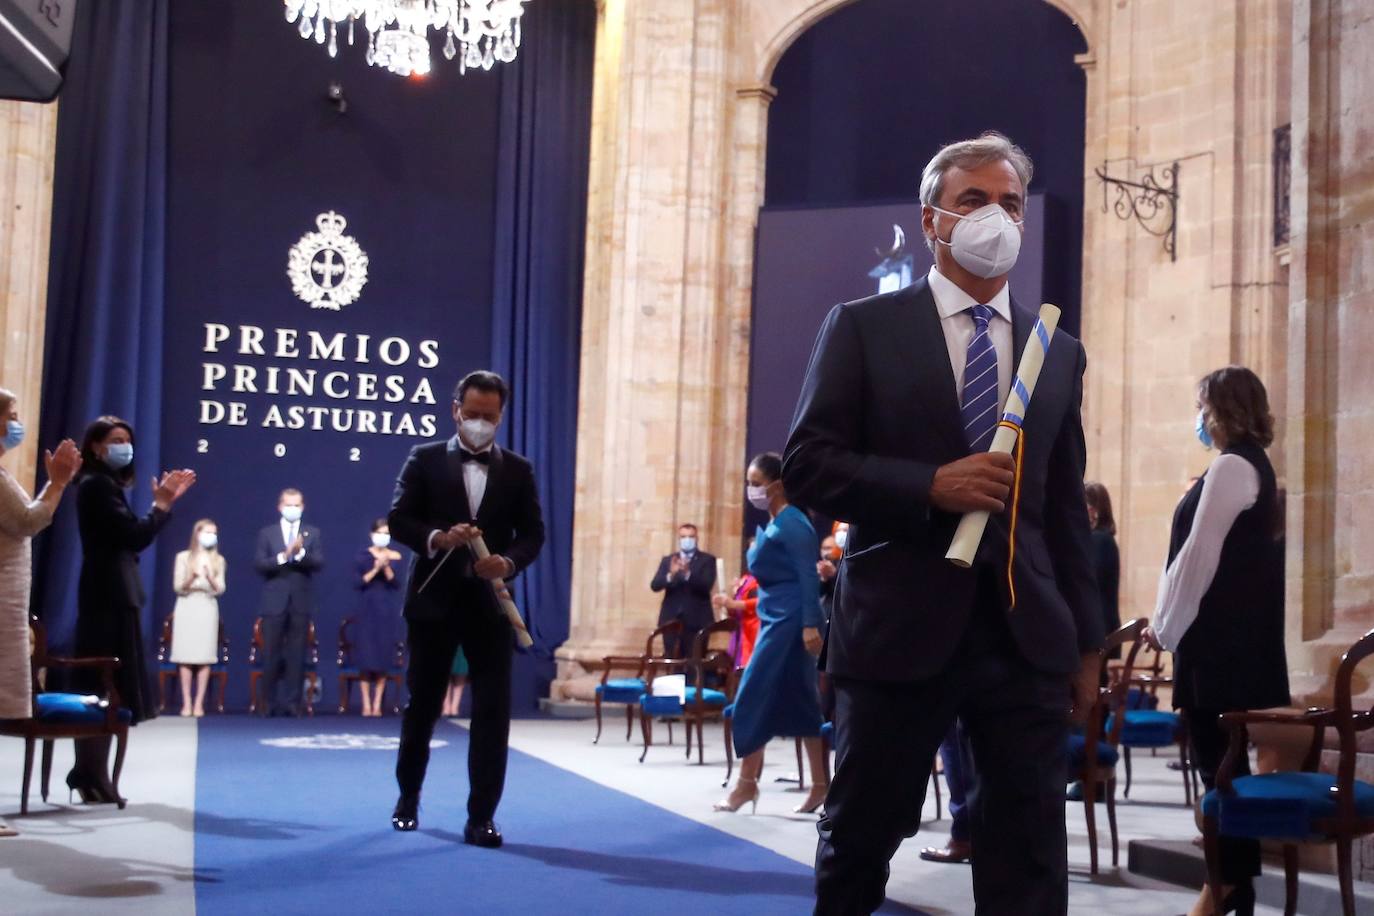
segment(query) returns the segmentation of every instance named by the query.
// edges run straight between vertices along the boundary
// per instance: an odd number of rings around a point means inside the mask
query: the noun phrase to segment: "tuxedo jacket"
[[[532,466],[522,455],[494,446],[491,450],[486,488],[475,518],[470,511],[457,438],[414,447],[399,474],[388,520],[391,535],[413,551],[404,612],[407,619],[439,620],[474,602],[493,613],[500,613],[489,586],[472,572],[473,560],[469,547],[457,548],[442,566],[443,550],[430,557],[428,543],[431,533],[463,522],[477,525],[491,554],[507,556],[519,574],[535,560],[544,542],[545,532]]]
[[[949,352],[933,296],[924,278],[905,289],[834,307],[821,329],[811,357],[784,457],[784,483],[791,500],[852,524],[836,585],[827,651],[827,669],[836,675],[883,681],[912,681],[937,675],[951,659],[970,621],[980,575],[997,580],[1013,637],[1023,657],[1044,673],[1077,672],[1080,654],[1101,648],[1104,634],[1092,564],[1084,490],[1085,446],[1080,414],[1085,354],[1076,338],[1057,330],[1024,420],[1024,452],[1014,560],[1015,608],[1011,610],[1007,582],[1009,511],[991,519],[973,569],[959,569],[945,557],[960,516],[937,509],[928,499],[937,468],[969,454]],[[1012,300],[1015,366],[1037,317]]]
[[[687,630],[700,630],[714,622],[714,613],[711,602],[716,576],[716,558],[712,555],[698,550],[690,560],[689,575],[684,579],[670,580],[669,572],[676,553],[663,557],[651,584],[653,592],[664,592],[658,623],[662,625],[673,620],[680,620]]]
[[[254,561],[256,570],[266,579],[258,607],[260,616],[270,616],[284,614],[289,607],[313,616],[317,609],[313,577],[324,566],[324,553],[319,528],[301,521],[299,530],[304,536],[304,556],[299,560],[291,557],[286,564],[278,564],[277,557],[287,548],[280,520],[262,528],[258,535]]]

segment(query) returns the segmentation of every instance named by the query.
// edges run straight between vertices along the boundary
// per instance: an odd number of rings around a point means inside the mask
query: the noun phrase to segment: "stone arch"
[[[775,69],[783,54],[802,34],[822,19],[857,0],[775,0],[760,6],[765,8],[756,22],[757,34],[760,40],[753,75],[760,87],[768,85]],[[1094,31],[1094,14],[1095,0],[1025,0],[1025,2],[1046,3],[1064,13],[1081,33],[1087,45],[1087,53],[1091,55],[1096,45]]]

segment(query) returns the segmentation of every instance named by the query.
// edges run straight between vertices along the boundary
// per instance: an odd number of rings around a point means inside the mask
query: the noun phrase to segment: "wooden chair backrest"
[[[1089,722],[1089,729],[1105,728],[1106,716],[1111,716],[1112,729],[1101,737],[1104,741],[1114,747],[1119,744],[1134,668],[1138,654],[1144,644],[1143,632],[1149,621],[1144,618],[1137,618],[1108,635],[1101,659],[1101,674],[1105,674],[1109,654],[1117,647],[1125,647],[1119,677],[1107,687],[1100,689],[1098,703]]]

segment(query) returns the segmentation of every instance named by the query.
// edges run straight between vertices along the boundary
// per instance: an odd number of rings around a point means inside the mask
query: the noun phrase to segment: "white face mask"
[[[1023,221],[1015,220],[997,203],[989,203],[965,215],[952,212],[932,205],[932,210],[958,219],[948,243],[936,236],[936,241],[949,247],[956,262],[974,275],[986,279],[1002,276],[1011,270],[1017,259],[1021,243],[1021,226]]]
[[[681,537],[679,543],[680,551],[684,553],[691,553],[696,550],[697,544],[695,537]]]
[[[213,532],[203,531],[198,536],[198,542],[203,549],[209,550],[217,547],[217,533]]]
[[[293,523],[297,522],[302,518],[303,512],[303,508],[299,506],[286,506],[281,509],[281,516],[288,522]]]
[[[460,438],[471,450],[482,451],[494,441],[496,426],[486,419],[463,419],[460,424]]]
[[[387,548],[391,541],[391,536],[387,533],[372,533],[371,540],[374,547],[381,548]]]
[[[770,501],[767,491],[767,486],[757,486],[749,485],[747,488],[747,498],[749,502],[753,507],[762,511],[768,511],[770,505]]]

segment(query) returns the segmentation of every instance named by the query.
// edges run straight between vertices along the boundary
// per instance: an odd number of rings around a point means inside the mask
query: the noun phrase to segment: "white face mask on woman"
[[[373,533],[371,536],[373,546],[380,549],[388,547],[391,541],[391,536],[387,533]]]
[[[1002,276],[1011,270],[1020,254],[1022,220],[1014,220],[1000,204],[990,203],[964,215],[930,205],[934,211],[956,218],[958,222],[951,234],[950,241],[946,242],[936,234],[936,241],[950,248],[956,262],[974,275],[986,279]]]
[[[217,532],[201,531],[198,536],[198,542],[201,547],[206,550],[214,549],[217,545]]]
[[[755,508],[761,511],[768,511],[770,504],[770,500],[767,492],[768,486],[757,486],[749,485],[747,488],[747,498],[750,504]]]

